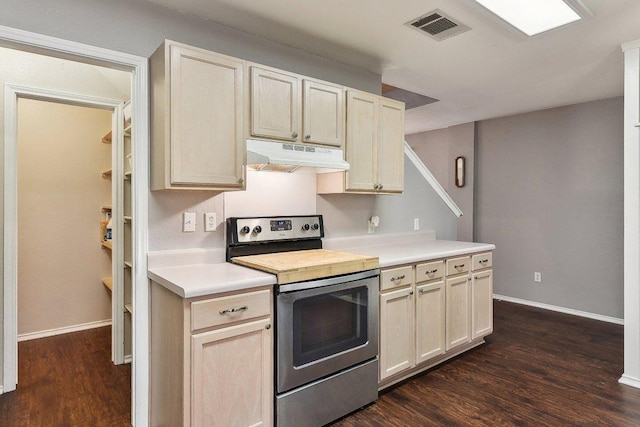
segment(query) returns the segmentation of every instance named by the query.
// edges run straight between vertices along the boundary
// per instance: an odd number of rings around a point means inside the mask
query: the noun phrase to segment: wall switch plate
[[[204,224],[205,230],[205,232],[209,232],[216,231],[217,222],[217,218],[216,213],[205,213],[204,216],[205,226]]]
[[[192,212],[184,212],[183,217],[183,232],[195,232],[196,226],[196,214]]]
[[[541,272],[534,272],[534,282],[536,282],[541,283],[542,279],[541,278]]]
[[[414,218],[414,231],[418,231],[420,228],[420,222],[419,218]]]

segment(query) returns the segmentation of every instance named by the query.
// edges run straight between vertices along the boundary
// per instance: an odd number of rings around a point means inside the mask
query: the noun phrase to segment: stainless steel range
[[[311,216],[234,218],[227,219],[227,260],[278,275],[275,294],[275,361],[275,410],[277,426],[321,426],[345,415],[377,399],[378,351],[378,258],[342,252],[323,250],[321,239],[324,235],[322,215]]]

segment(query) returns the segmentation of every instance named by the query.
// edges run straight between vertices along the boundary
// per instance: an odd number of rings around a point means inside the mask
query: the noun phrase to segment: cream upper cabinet
[[[345,111],[344,90],[342,86],[334,85],[277,70],[255,66],[251,67],[251,121],[250,134],[255,137],[342,147],[344,139]]]
[[[389,192],[402,192],[404,188],[404,103],[384,98],[380,98],[379,105],[378,149],[377,162],[377,182],[380,187],[378,191]]]
[[[345,156],[351,167],[346,173],[346,190],[368,192],[373,191],[376,185],[377,137],[378,130],[377,125],[377,96],[363,92],[348,90],[347,95],[347,118],[346,149]]]
[[[345,111],[344,88],[340,86],[336,86],[311,80],[305,79],[303,83],[303,141],[305,142],[340,147],[343,145],[344,138],[345,118]]]
[[[243,170],[244,156],[244,61],[171,41],[165,41],[150,59],[151,84],[151,190],[171,189],[228,190],[244,188]]]
[[[351,168],[346,172],[318,174],[318,193],[323,194],[348,192],[357,193],[402,193],[404,188],[404,103],[357,90],[349,89],[346,95],[346,125],[345,158]]]
[[[251,135],[258,137],[271,138],[293,141],[300,141],[300,135],[299,131],[301,119],[300,90],[300,80],[296,76],[264,69],[256,66],[251,66]]]

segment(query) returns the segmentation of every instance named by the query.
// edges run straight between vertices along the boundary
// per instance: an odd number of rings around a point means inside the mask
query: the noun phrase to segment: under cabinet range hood
[[[256,170],[290,172],[303,169],[315,169],[315,173],[331,172],[348,170],[351,166],[344,159],[343,149],[329,148],[285,142],[276,142],[252,139],[246,139],[247,156],[246,165]]]

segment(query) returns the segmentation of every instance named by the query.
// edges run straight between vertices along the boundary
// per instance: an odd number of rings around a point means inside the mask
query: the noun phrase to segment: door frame
[[[17,319],[17,296],[19,283],[18,276],[18,187],[18,99],[28,99],[111,111],[111,123],[113,146],[111,150],[111,161],[114,178],[122,175],[123,144],[122,139],[123,130],[122,111],[123,102],[119,100],[104,99],[85,95],[58,91],[35,87],[5,83],[4,89],[4,121],[5,125],[4,188],[5,201],[4,222],[4,237],[5,247],[4,256],[5,312],[13,319]],[[112,274],[113,280],[111,316],[112,320],[112,360],[117,364],[124,363],[124,327],[121,307],[124,307],[123,277],[119,267],[123,262],[123,251],[121,245],[114,245],[112,252]],[[114,220],[113,236],[116,242],[122,242],[123,236],[121,228],[123,209],[119,206],[112,211]],[[5,337],[12,342],[6,342],[7,348],[16,358],[16,364],[12,359],[7,362],[16,367],[15,373],[11,368],[7,373],[17,380],[17,343],[13,336],[13,325],[7,325],[12,327],[12,333]],[[115,200],[119,200],[123,192],[119,179],[113,179],[111,193]],[[17,320],[15,326],[17,335]]]
[[[147,276],[149,171],[149,100],[148,62],[146,58],[3,26],[0,26],[0,46],[95,65],[104,66],[130,72],[132,79],[131,97],[133,129],[132,136],[133,167],[136,172],[132,177],[132,215],[137,219],[133,223],[133,303],[136,308],[133,313],[132,408],[132,425],[137,426],[149,425],[149,319],[149,284]],[[3,360],[2,392],[15,390],[17,382],[17,235],[11,226],[17,222],[16,182],[8,177],[7,158],[16,160],[15,143],[7,144],[11,139],[9,132],[15,132],[15,119],[8,117],[5,109],[4,209],[4,235],[3,310],[2,348]],[[9,165],[9,173],[15,173],[17,164]]]

